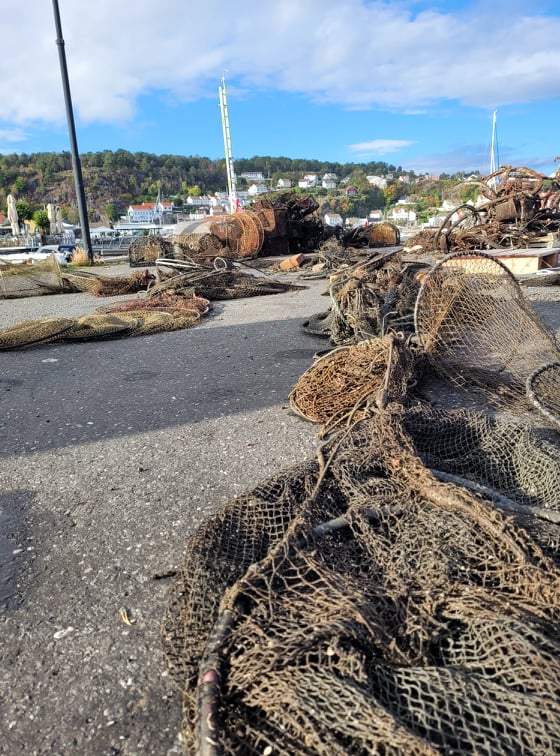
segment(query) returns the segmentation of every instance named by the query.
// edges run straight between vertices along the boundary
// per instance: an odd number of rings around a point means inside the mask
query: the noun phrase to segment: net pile
[[[191,536],[163,627],[163,641],[169,668],[183,691],[186,752],[217,754],[445,753],[518,754],[553,753],[560,737],[560,643],[560,575],[556,563],[558,538],[543,552],[532,535],[498,510],[503,500],[494,494],[492,503],[464,488],[439,480],[424,463],[414,444],[422,440],[424,457],[438,456],[450,438],[463,445],[459,472],[466,475],[464,454],[473,449],[476,434],[480,462],[472,461],[472,475],[492,466],[486,461],[489,449],[499,456],[504,429],[469,424],[472,418],[419,412],[410,415],[394,408],[363,420],[325,447],[321,456],[276,475],[243,496],[233,499]],[[518,447],[505,487],[518,501],[507,501],[530,526],[537,508],[559,511],[560,459],[556,448],[552,454],[529,434]],[[525,457],[539,458],[555,483],[551,490],[523,487]]]
[[[20,349],[55,342],[78,342],[129,336],[138,336],[182,329],[190,327],[197,323],[210,309],[209,301],[199,297],[167,297],[158,301],[133,300],[112,305],[93,314],[80,316],[73,318],[47,318],[25,321],[5,329],[0,329],[0,350]]]
[[[414,331],[414,305],[420,284],[418,278],[418,265],[404,262],[398,252],[381,253],[340,271],[332,277],[329,292],[332,305],[328,312],[315,315],[304,325],[308,332],[330,338],[331,344],[340,345],[356,343],[387,333],[390,329],[410,334]]]
[[[354,345],[339,347],[318,358],[314,364],[299,378],[289,396],[291,408],[306,419],[324,426],[320,435],[327,435],[337,425],[343,422],[349,425],[364,416],[371,404],[383,408],[389,402],[404,402],[414,380],[417,356],[405,343],[403,339],[390,334],[384,337],[374,338]]]
[[[31,264],[25,263],[16,264],[0,260],[0,298],[17,298],[49,294],[62,293],[63,289],[63,281],[60,266],[54,254],[44,260],[35,261]]]
[[[240,270],[221,258],[215,258],[214,267],[192,264],[186,267],[180,263],[176,266],[164,260],[158,261],[157,268],[158,282],[148,292],[148,296],[158,296],[162,291],[173,290],[177,292],[188,291],[194,291],[198,295],[211,300],[224,300],[282,293],[287,291],[306,288],[299,285],[276,280],[268,276],[257,276]]]
[[[560,444],[525,425],[466,410],[435,410],[409,397],[424,361],[416,340],[393,334],[334,350],[304,373],[290,397],[294,409],[330,433],[315,457],[281,472],[223,506],[190,536],[161,631],[168,668],[183,692],[183,733],[188,754],[325,754],[342,753],[427,754],[549,754],[557,751],[560,727]],[[529,378],[532,389],[554,414],[560,362],[549,362],[554,343],[531,308],[517,296],[502,268],[489,272],[485,258],[462,265],[439,264],[423,281],[416,310],[422,343],[432,364],[457,364],[457,355],[480,353],[480,366],[471,358],[475,378],[498,371],[493,390],[503,384],[520,392]],[[502,343],[504,318],[533,361],[527,370],[519,347],[505,341],[503,366],[489,353],[491,327],[498,329],[493,341]],[[484,333],[484,341],[466,341],[468,329]],[[466,385],[466,366],[459,381],[454,369],[441,372]]]
[[[105,276],[87,271],[65,271],[62,275],[65,292],[86,292],[101,297],[117,296],[146,290],[151,283],[155,280],[155,276],[146,271],[136,272],[129,276]]]
[[[516,279],[501,262],[484,254],[474,255],[453,253],[435,265],[423,280],[415,308],[416,333],[429,360],[435,370],[456,385],[478,385],[497,402],[528,400],[548,408],[548,413],[560,425],[557,396],[560,389],[559,372],[554,366],[560,359],[560,352],[554,336],[545,326],[524,296]]]

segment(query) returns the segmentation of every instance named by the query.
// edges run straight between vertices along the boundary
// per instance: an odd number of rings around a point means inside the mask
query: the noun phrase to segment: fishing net
[[[507,402],[532,398],[535,405],[548,407],[547,418],[560,423],[558,411],[559,370],[553,368],[541,374],[540,369],[558,362],[560,355],[555,337],[546,327],[524,296],[518,283],[509,270],[498,260],[483,254],[476,255],[452,253],[434,266],[423,280],[415,308],[416,332],[423,348],[435,370],[457,385],[475,384],[484,389],[496,401]]]
[[[0,260],[0,298],[16,298],[58,293],[63,293],[63,281],[60,266],[54,254],[49,256],[44,260],[21,263],[12,263]]]
[[[180,266],[173,268],[165,261],[158,261],[157,269],[159,281],[148,291],[148,296],[154,297],[166,290],[173,290],[177,292],[188,291],[195,291],[197,295],[212,300],[224,300],[280,293],[305,287],[300,285],[279,281],[267,276],[257,276],[239,270],[231,266],[231,262],[222,258],[215,258],[213,267],[192,264],[187,268]]]
[[[173,245],[170,241],[159,236],[151,235],[134,238],[128,248],[129,265],[133,267],[154,265],[156,260],[161,257],[174,257],[174,249]]]
[[[209,312],[211,306],[209,301],[201,297],[176,295],[172,292],[157,299],[136,299],[112,304],[98,309],[97,313],[70,318],[47,318],[25,321],[14,326],[0,330],[0,350],[18,349],[53,342],[79,342],[120,337],[145,335],[188,328],[194,325]]]
[[[460,386],[485,385],[490,393],[528,397],[546,413],[557,418],[559,365],[555,341],[520,294],[514,278],[491,258],[469,256],[455,263],[446,258],[419,281],[415,270],[417,335],[394,331],[335,349],[318,359],[297,382],[289,398],[293,410],[322,426],[317,456],[281,472],[219,508],[189,538],[161,631],[168,668],[183,692],[183,733],[188,754],[291,754],[375,753],[392,754],[542,754],[555,752],[560,734],[560,445],[554,432],[475,411],[434,409],[411,397],[427,362]],[[396,277],[384,260],[374,264],[381,304],[387,301],[381,281],[394,293]],[[356,276],[352,269],[334,295]]]
[[[71,329],[74,322],[72,318],[53,317],[34,320],[29,320],[23,321],[17,324],[0,330],[0,349],[5,350],[16,349],[35,345],[48,342],[56,339]]]
[[[416,356],[406,346],[403,340],[391,335],[375,338],[350,346],[339,347],[318,358],[314,364],[299,378],[289,396],[291,408],[306,419],[323,425],[322,435],[326,434],[336,425],[344,421],[348,423],[354,422],[362,417],[372,402],[383,408],[388,402],[405,401],[415,370]]]
[[[329,291],[331,307],[327,313],[320,313],[310,318],[303,326],[308,333],[329,337],[332,344],[341,345],[356,343],[387,333],[390,329],[410,334],[414,331],[414,307],[420,284],[418,278],[418,265],[414,263],[405,263],[399,253],[389,252],[376,255],[345,269],[340,270],[332,276]]]
[[[101,297],[109,297],[146,290],[151,283],[155,280],[155,276],[146,271],[136,272],[129,276],[106,276],[87,271],[66,272],[62,275],[65,285],[65,290],[73,292],[86,292]]]
[[[560,734],[560,680],[558,525],[539,517],[543,509],[557,516],[560,508],[560,456],[556,447],[542,443],[528,431],[510,436],[511,427],[487,422],[472,413],[433,412],[421,406],[406,411],[394,404],[384,411],[375,410],[322,446],[318,457],[281,472],[225,505],[190,536],[163,626],[163,642],[169,669],[183,692],[185,741],[187,753],[286,754],[377,753],[396,754],[541,754],[555,752]],[[443,456],[448,475],[483,477],[489,487],[476,492],[442,479]],[[550,474],[535,488],[530,472],[535,461]],[[510,453],[512,461],[497,480],[494,461]],[[427,466],[437,460],[438,472]]]
[[[137,323],[128,322],[113,315],[101,314],[91,314],[77,317],[73,319],[72,327],[62,336],[62,340],[81,341],[108,338],[112,336],[120,336],[129,335],[134,329]]]
[[[157,322],[168,326],[162,330],[175,330],[188,327],[194,324],[209,312],[212,304],[205,298],[192,295],[186,295],[170,290],[168,291],[160,292],[158,296],[141,300],[137,299],[116,303],[102,309],[102,311],[112,314],[116,314],[120,317],[139,317],[145,325],[145,329],[155,329]],[[160,316],[170,315],[172,319]]]

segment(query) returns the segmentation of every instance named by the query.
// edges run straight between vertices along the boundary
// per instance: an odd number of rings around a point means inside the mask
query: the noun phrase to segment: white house
[[[334,173],[325,173],[322,178],[323,181],[338,181],[338,176]]]
[[[325,224],[329,226],[335,226],[343,224],[343,219],[341,215],[337,213],[325,213],[324,218]]]
[[[173,211],[173,203],[159,200],[156,202],[147,202],[137,205],[130,205],[127,212],[127,218],[129,222],[140,223],[152,223],[155,221],[161,221],[164,213],[169,213]]]
[[[245,179],[249,183],[264,183],[264,177],[262,172],[244,172],[240,174],[240,178]]]
[[[187,204],[194,206],[210,206],[212,202],[212,198],[208,195],[204,195],[197,197],[191,196],[189,195],[186,199]]]
[[[364,227],[368,225],[368,221],[367,218],[352,217],[348,217],[345,222],[347,226],[354,228]]]
[[[387,179],[383,177],[372,175],[366,176],[366,178],[369,184],[376,187],[381,190],[387,187]]]
[[[248,194],[250,197],[254,197],[258,195],[266,193],[268,190],[264,183],[252,183],[248,190]]]
[[[408,224],[406,223],[412,224],[416,223],[417,215],[415,211],[407,209],[405,206],[396,206],[391,210],[389,211],[388,216],[391,219],[397,224],[401,223]]]
[[[291,188],[292,184],[291,180],[289,179],[283,178],[279,178],[277,184],[277,189],[284,189]]]
[[[322,181],[322,187],[326,189],[335,189],[337,185],[336,181],[331,179],[327,179],[323,178]]]
[[[307,186],[310,187],[316,186],[318,183],[318,178],[316,174],[307,174],[302,178],[308,182]]]

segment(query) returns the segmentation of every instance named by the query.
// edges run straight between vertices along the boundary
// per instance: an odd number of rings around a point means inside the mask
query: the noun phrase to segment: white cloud
[[[11,143],[25,141],[26,136],[23,130],[18,128],[12,128],[10,129],[0,129],[0,144],[7,142]]]
[[[282,0],[281,4],[247,0],[232,4],[221,0],[198,4],[194,11],[181,0],[98,0],[89,3],[59,0],[73,102],[78,116],[87,121],[122,123],[133,117],[138,97],[160,91],[182,100],[216,96],[218,82],[225,69],[232,84],[248,88],[270,88],[301,94],[316,102],[334,103],[350,108],[384,108],[402,112],[428,107],[442,98],[488,109],[515,102],[531,102],[560,96],[560,78],[550,73],[560,69],[560,17],[536,13],[519,4],[507,13],[501,3],[465,4],[461,11],[432,10],[429,2],[391,3],[362,0]],[[51,4],[40,0],[4,0],[2,16],[2,55],[0,59],[0,79],[3,83],[3,124],[63,123],[65,116]]]
[[[362,142],[349,145],[350,150],[361,155],[383,155],[396,152],[415,143],[415,142],[407,140],[385,139],[375,139],[370,141]]]

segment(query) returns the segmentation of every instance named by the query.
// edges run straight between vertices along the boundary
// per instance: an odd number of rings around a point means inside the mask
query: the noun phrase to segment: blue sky
[[[500,163],[531,168],[550,174],[558,168],[560,103],[560,2],[533,1],[377,2],[370,0],[301,0],[186,3],[182,0],[87,0],[58,0],[80,152],[123,149],[161,154],[200,155],[216,159],[224,156],[218,93],[223,74],[226,78],[234,159],[263,155],[309,158],[345,163],[379,160],[419,172],[489,171],[492,111],[497,110]],[[3,0],[0,27],[3,53],[0,59],[3,104],[0,110],[0,153],[69,150],[69,143],[52,6],[48,0]]]

